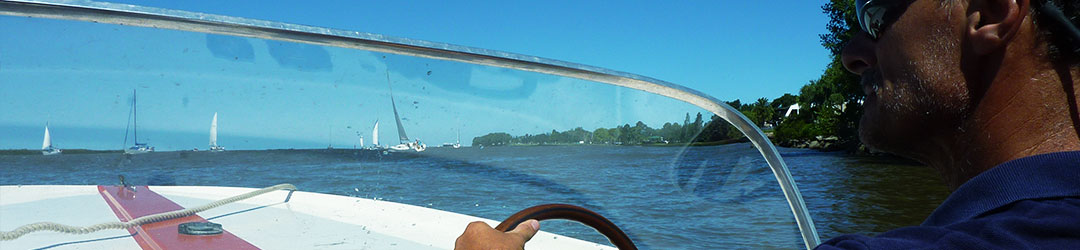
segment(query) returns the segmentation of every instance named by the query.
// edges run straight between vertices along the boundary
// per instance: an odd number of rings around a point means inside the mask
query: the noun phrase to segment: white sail
[[[378,120],[377,120],[374,126],[374,128],[372,134],[372,143],[374,147],[378,147],[379,143],[379,124]]]
[[[48,125],[46,125],[44,135],[42,150],[46,150],[50,148],[52,146],[51,141],[51,137],[49,132]]]
[[[217,114],[215,111],[212,121],[210,129],[209,145],[212,149],[213,148],[217,146]]]
[[[393,100],[392,92],[391,95],[392,105],[396,121],[398,134],[399,136],[399,141],[402,143],[408,143],[410,140],[407,135],[404,128],[400,118],[396,109],[396,104],[394,104]]]

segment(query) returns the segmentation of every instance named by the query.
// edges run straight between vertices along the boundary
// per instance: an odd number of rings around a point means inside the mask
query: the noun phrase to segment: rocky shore
[[[797,148],[803,148],[814,149],[824,151],[838,151],[847,149],[851,146],[851,142],[841,140],[835,136],[823,137],[825,136],[816,136],[815,138],[806,140],[794,139],[776,141],[777,145],[782,147]]]

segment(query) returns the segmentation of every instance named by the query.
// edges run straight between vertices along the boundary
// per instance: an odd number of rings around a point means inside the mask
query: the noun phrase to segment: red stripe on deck
[[[140,246],[145,249],[258,249],[258,248],[226,230],[221,235],[203,236],[184,235],[178,233],[178,225],[187,222],[206,222],[207,220],[197,214],[186,217],[146,224],[128,229]],[[99,192],[121,221],[126,222],[142,216],[185,209],[183,207],[151,190],[146,186],[138,186],[134,192],[119,186],[98,186]]]

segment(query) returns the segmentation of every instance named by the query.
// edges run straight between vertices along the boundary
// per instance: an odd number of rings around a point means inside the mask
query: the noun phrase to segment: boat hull
[[[426,146],[422,145],[410,144],[401,144],[393,146],[392,146],[388,148],[389,151],[394,152],[422,152],[426,150]]]
[[[153,150],[151,149],[125,149],[124,152],[124,154],[132,155],[137,154],[141,154],[153,152]]]
[[[355,249],[452,249],[456,238],[470,221],[482,221],[495,226],[496,221],[429,208],[379,200],[297,191],[284,203],[289,191],[274,191],[266,194],[198,213],[201,218],[222,225],[223,229],[255,247],[267,249],[309,249],[318,248]],[[106,196],[123,203],[123,199],[156,194],[181,207],[190,208],[255,190],[251,188],[188,186],[139,186],[131,196],[115,193],[118,187],[86,186],[0,186],[0,218],[0,230],[9,231],[21,225],[42,221],[49,221],[77,226],[84,226],[117,220],[121,210],[113,210]],[[64,245],[68,247],[91,249],[140,249],[139,236],[126,230],[105,230],[88,234],[76,235],[47,232],[30,233],[12,241],[0,241],[0,249],[25,249]],[[614,249],[606,246],[541,231],[525,247],[531,249]],[[180,240],[209,241],[219,248],[230,248],[229,242],[218,242],[218,237],[176,236],[154,234],[155,238],[174,237]],[[170,241],[154,242],[164,249],[176,248]],[[139,230],[159,224],[168,222],[159,222],[142,226]],[[154,206],[159,204],[136,204],[127,206]],[[175,228],[159,232],[175,233]],[[126,208],[133,211],[141,208]]]

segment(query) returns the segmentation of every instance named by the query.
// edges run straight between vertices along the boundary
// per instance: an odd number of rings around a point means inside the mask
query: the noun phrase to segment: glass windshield
[[[121,174],[128,184],[159,186],[218,186],[259,188],[289,182],[304,191],[407,204],[500,221],[518,210],[545,203],[573,204],[596,211],[623,229],[639,247],[658,249],[710,249],[719,246],[745,248],[804,248],[791,208],[760,151],[738,130],[706,109],[654,93],[602,83],[542,73],[354,49],[222,35],[85,22],[2,16],[0,25],[6,29],[0,39],[0,129],[1,167],[0,185],[118,185]],[[542,230],[606,245],[607,240],[593,230],[573,222],[544,221]],[[48,133],[41,153],[36,149],[47,124]],[[62,155],[44,155],[50,148],[63,149]]]

